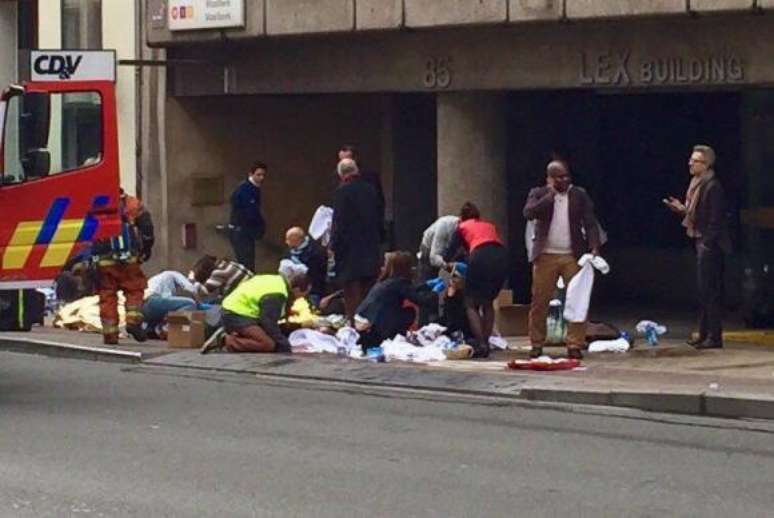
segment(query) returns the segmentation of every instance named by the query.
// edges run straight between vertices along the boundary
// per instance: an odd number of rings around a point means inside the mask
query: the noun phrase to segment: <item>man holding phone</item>
[[[672,196],[663,200],[664,204],[675,213],[683,218],[682,222],[688,236],[694,241],[697,255],[697,276],[699,301],[698,338],[689,338],[688,343],[698,349],[723,348],[722,326],[724,253],[731,252],[731,242],[726,223],[725,192],[713,169],[716,157],[714,150],[707,145],[695,145],[688,164],[691,178],[684,203]]]

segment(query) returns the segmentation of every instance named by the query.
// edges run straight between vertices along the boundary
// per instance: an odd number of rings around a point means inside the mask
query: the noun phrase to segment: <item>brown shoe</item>
[[[541,346],[537,346],[533,345],[529,353],[529,358],[532,359],[536,359],[543,355],[543,347]]]
[[[104,334],[103,337],[103,344],[108,345],[118,345],[119,341],[119,339],[118,334]]]
[[[474,348],[469,345],[461,344],[455,348],[446,351],[445,353],[448,360],[464,360],[472,358],[475,352]]]
[[[583,359],[583,354],[580,348],[568,348],[567,353],[567,355],[568,359],[572,359],[579,360]]]

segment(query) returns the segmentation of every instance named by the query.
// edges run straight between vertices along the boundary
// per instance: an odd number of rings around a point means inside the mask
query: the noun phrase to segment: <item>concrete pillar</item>
[[[748,260],[753,264],[771,264],[774,253],[774,221],[771,215],[774,208],[774,178],[771,165],[774,158],[774,114],[774,91],[767,89],[743,91],[741,100],[742,146],[743,170],[746,176],[746,202],[743,206],[741,215],[742,233],[747,250]]]
[[[137,193],[137,124],[138,86],[136,78],[137,70],[133,67],[119,66],[116,71],[117,75],[116,88],[118,118],[120,182],[124,190],[133,195]],[[102,36],[103,48],[116,50],[116,59],[137,59],[136,39],[140,28],[135,26],[137,5],[132,2],[102,2]]]
[[[18,49],[17,34],[17,7],[15,3],[5,2],[0,2],[0,85],[4,88],[10,84],[18,81],[18,76],[17,53]]]
[[[503,238],[508,239],[507,203],[505,95],[500,93],[480,92],[440,93],[437,99],[437,123],[438,209],[439,215],[458,213],[461,206],[465,201],[471,201],[479,207],[483,216],[495,222]]]

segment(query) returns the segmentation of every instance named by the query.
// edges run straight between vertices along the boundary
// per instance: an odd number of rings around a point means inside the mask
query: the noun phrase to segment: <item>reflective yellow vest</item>
[[[236,288],[223,300],[222,307],[223,309],[241,316],[254,319],[260,319],[261,315],[260,303],[263,298],[268,295],[280,295],[287,299],[289,295],[287,283],[281,275],[257,275],[243,282]],[[285,311],[283,307],[283,318],[285,315]]]

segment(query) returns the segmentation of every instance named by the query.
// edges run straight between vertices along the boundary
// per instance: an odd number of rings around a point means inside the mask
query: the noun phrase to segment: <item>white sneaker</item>
[[[214,350],[223,348],[223,339],[225,336],[225,331],[223,327],[220,327],[206,340],[200,349],[200,354],[206,354]]]

